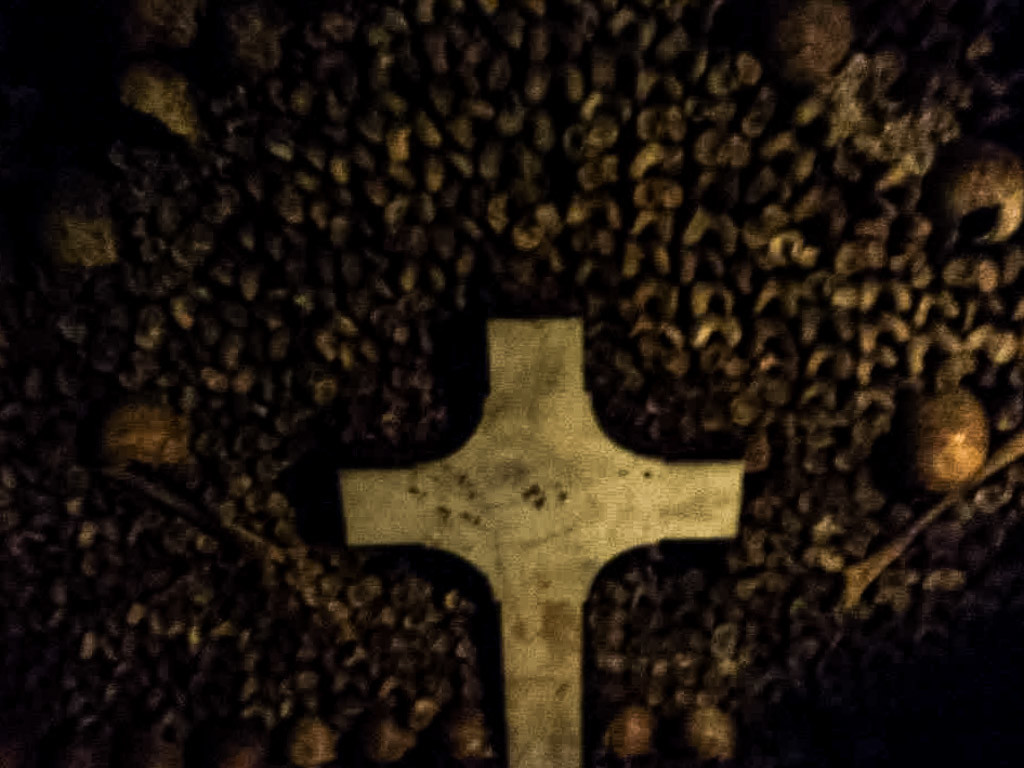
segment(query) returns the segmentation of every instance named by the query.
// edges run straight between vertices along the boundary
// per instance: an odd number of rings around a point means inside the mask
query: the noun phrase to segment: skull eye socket
[[[942,149],[925,188],[932,201],[933,216],[946,234],[957,236],[963,242],[978,241],[996,243],[1010,239],[1018,229],[1024,216],[1024,165],[1016,154],[1001,146],[989,143],[964,142]]]
[[[959,239],[963,241],[976,241],[994,235],[1002,213],[1002,205],[994,205],[980,208],[970,212],[961,219],[959,226]]]

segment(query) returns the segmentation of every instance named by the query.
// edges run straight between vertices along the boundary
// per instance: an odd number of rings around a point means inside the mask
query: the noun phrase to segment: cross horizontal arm
[[[582,608],[593,579],[604,564],[626,549],[667,539],[731,537],[735,533],[740,505],[743,462],[674,463],[635,454],[612,442],[599,427],[583,384],[583,333],[580,319],[534,321],[496,320],[489,322],[490,390],[478,429],[454,455],[410,468],[342,471],[341,492],[349,545],[420,544],[444,550],[470,561],[488,580],[500,605],[511,768],[580,765],[582,703],[580,697]]]

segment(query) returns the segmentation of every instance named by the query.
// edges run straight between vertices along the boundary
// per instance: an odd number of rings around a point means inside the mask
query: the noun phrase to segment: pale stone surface
[[[674,463],[634,454],[611,441],[600,429],[584,386],[583,320],[573,319],[489,321],[490,390],[479,427],[463,447],[443,460],[402,469],[342,471],[340,487],[350,546],[419,544],[445,550],[472,562],[489,580],[496,599],[500,602],[510,766],[517,768],[581,764],[581,706],[582,608],[592,582],[603,565],[625,550],[665,539],[725,538],[736,535],[744,462]]]

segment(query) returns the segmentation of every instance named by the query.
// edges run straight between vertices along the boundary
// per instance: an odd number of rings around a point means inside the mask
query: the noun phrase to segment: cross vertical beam
[[[662,540],[734,537],[740,510],[743,462],[677,463],[634,454],[611,441],[600,428],[584,386],[582,319],[490,320],[487,322],[490,389],[479,426],[462,448],[444,459],[401,469],[341,471],[340,484],[349,546],[422,545],[448,551],[472,563],[489,581],[500,605],[510,768],[544,768],[580,765],[582,724],[581,675],[583,606],[594,577],[605,563],[623,551]]]

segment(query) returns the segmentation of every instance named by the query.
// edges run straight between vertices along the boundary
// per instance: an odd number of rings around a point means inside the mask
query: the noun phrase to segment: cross
[[[600,428],[584,387],[583,324],[580,318],[532,320],[493,319],[488,321],[489,392],[479,425],[466,443],[451,456],[408,468],[342,470],[339,482],[349,546],[421,545],[447,551],[473,564],[489,581],[500,609],[510,768],[545,768],[581,765],[582,702],[581,677],[583,604],[601,566],[625,550],[665,539],[727,538],[736,534],[741,498],[743,462],[677,463],[635,454],[612,442]]]

